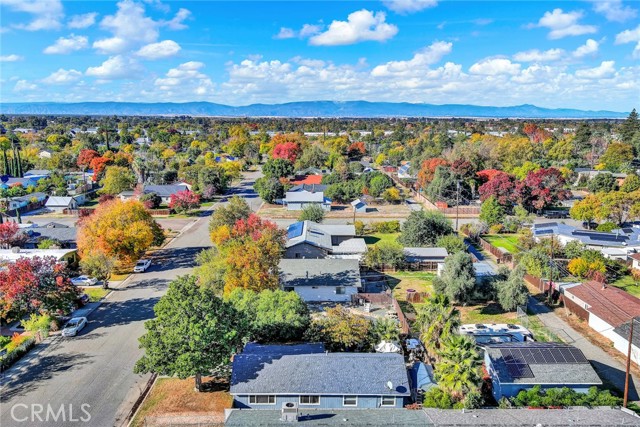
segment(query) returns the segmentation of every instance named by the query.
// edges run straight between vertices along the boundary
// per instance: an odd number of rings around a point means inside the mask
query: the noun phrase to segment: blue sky
[[[449,1],[425,0],[365,1],[231,1],[184,1],[128,0],[119,1],[0,0],[0,102],[56,101],[61,102],[96,101],[163,102],[208,101],[236,105],[314,100],[359,100],[399,102],[456,103],[499,106],[529,104],[553,108],[605,109],[625,112],[640,105],[640,2],[616,0],[555,2],[538,1]]]

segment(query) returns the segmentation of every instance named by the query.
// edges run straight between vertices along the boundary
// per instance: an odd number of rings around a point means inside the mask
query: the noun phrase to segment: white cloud
[[[556,61],[560,59],[565,55],[565,51],[563,49],[559,49],[550,49],[545,51],[541,51],[537,49],[530,50],[516,53],[513,57],[514,60],[524,62],[545,62]]]
[[[183,22],[191,17],[191,12],[184,8],[180,8],[176,14],[171,20],[166,22],[165,25],[169,28],[173,30],[183,30],[189,27]]]
[[[474,64],[469,69],[470,73],[473,74],[488,76],[492,76],[504,74],[515,75],[520,72],[521,64],[513,63],[508,59],[502,58],[488,58]]]
[[[60,85],[72,83],[78,81],[82,76],[82,72],[73,69],[67,70],[61,68],[42,80],[43,83]]]
[[[437,5],[437,0],[383,0],[383,4],[389,9],[397,13],[402,14],[408,14],[418,12],[427,8],[434,7]]]
[[[452,43],[439,41],[432,44],[416,53],[411,60],[405,61],[391,61],[377,66],[372,70],[371,75],[375,77],[406,75],[411,73],[420,72],[421,69],[428,68],[429,65],[437,63],[445,56],[451,52],[452,48]]]
[[[141,70],[139,64],[133,60],[120,55],[116,55],[109,58],[103,62],[100,66],[88,68],[85,73],[88,76],[95,77],[101,80],[110,80],[134,78],[139,78]]]
[[[49,54],[67,54],[89,47],[87,36],[77,36],[72,34],[66,38],[62,37],[58,38],[54,44],[44,49],[42,53]]]
[[[171,95],[178,93],[186,94],[192,96],[200,97],[213,93],[214,85],[208,76],[200,71],[204,66],[203,62],[189,61],[169,70],[164,78],[159,78],[154,81],[155,86]]]
[[[640,25],[634,29],[630,30],[626,30],[616,35],[615,45],[616,44],[637,43],[634,49],[633,54],[633,58],[640,58]]]
[[[310,37],[319,33],[322,31],[323,27],[322,25],[306,24],[304,24],[299,33],[299,36],[302,38]]]
[[[103,18],[100,24],[100,27],[112,33],[114,37],[99,40],[93,43],[93,47],[97,49],[100,53],[110,54],[123,52],[131,47],[155,42],[159,34],[158,28],[159,24],[155,21],[145,15],[145,10],[143,6],[130,0],[123,0],[117,4],[118,9],[115,15],[110,15]]]
[[[296,33],[293,29],[284,27],[281,27],[279,33],[274,36],[275,39],[285,39],[294,38],[296,37]]]
[[[21,56],[16,54],[11,54],[7,55],[4,55],[0,56],[0,62],[13,62],[20,61],[24,59],[25,58]]]
[[[599,42],[592,39],[588,39],[585,44],[580,46],[574,51],[572,55],[576,58],[581,58],[593,54],[597,52],[599,48]]]
[[[38,89],[37,85],[33,83],[26,80],[18,80],[15,85],[13,90],[16,92],[32,91]]]
[[[637,10],[630,7],[622,5],[622,0],[594,0],[593,10],[605,16],[608,21],[617,22],[624,22],[637,16]]]
[[[67,24],[67,27],[73,29],[82,29],[87,28],[93,25],[96,21],[97,13],[85,13],[87,14],[75,15],[71,16]]]
[[[171,57],[177,54],[181,49],[180,45],[174,41],[170,40],[164,40],[164,41],[156,43],[149,44],[144,46],[136,52],[136,55],[150,60],[161,59]]]
[[[578,70],[575,73],[576,77],[587,79],[602,79],[609,78],[614,76],[616,72],[614,65],[615,65],[615,61],[603,61],[598,67],[586,69]]]
[[[15,28],[31,31],[46,30],[53,30],[61,28],[62,25],[60,21],[64,17],[63,6],[60,0],[0,0],[0,4],[8,7],[12,10],[18,12],[23,12],[32,15],[32,20],[27,24],[16,24],[12,26]]]
[[[331,46],[340,45],[347,45],[365,41],[376,41],[380,42],[385,41],[397,35],[398,29],[396,25],[385,23],[386,15],[383,11],[374,13],[365,9],[363,9],[349,14],[347,21],[333,21],[325,32],[313,36],[310,40],[310,44],[315,45]]]
[[[529,28],[540,27],[547,28],[551,30],[548,35],[548,39],[558,39],[570,36],[576,36],[586,34],[591,34],[597,32],[597,27],[592,25],[584,25],[577,23],[583,16],[583,12],[579,11],[574,11],[565,13],[562,9],[557,8],[550,12],[546,12],[536,26],[536,24],[529,25]]]

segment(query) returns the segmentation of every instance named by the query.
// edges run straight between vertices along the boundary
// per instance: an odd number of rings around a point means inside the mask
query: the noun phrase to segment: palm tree
[[[477,389],[482,378],[481,369],[482,360],[476,349],[476,345],[473,339],[466,336],[454,335],[445,341],[439,353],[441,360],[436,367],[436,377],[439,387],[448,392],[454,397],[458,399],[462,398],[466,393]]]
[[[438,352],[442,345],[443,341],[447,340],[455,331],[460,324],[460,318],[458,310],[450,304],[449,300],[445,295],[437,294],[427,300],[426,304],[419,308],[417,314],[416,325],[419,331],[421,340],[432,359],[439,360],[440,357]]]
[[[372,332],[373,333],[377,343],[382,341],[393,342],[398,341],[400,333],[400,329],[397,320],[385,318],[382,318],[374,322]]]

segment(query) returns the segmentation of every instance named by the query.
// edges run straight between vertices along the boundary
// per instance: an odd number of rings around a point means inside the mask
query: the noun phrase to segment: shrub
[[[396,220],[391,220],[393,221],[373,222],[370,225],[371,232],[376,233],[381,233],[385,234],[396,233],[400,231],[400,223]]]
[[[20,344],[15,347],[9,348],[10,344],[6,346],[7,352],[4,356],[0,358],[0,370],[4,371],[24,355],[34,346],[36,342],[33,337],[25,337]]]
[[[298,218],[299,221],[306,221],[304,220],[312,221],[318,223],[322,222],[324,218],[324,210],[320,206],[316,204],[312,204],[304,207],[301,212]]]
[[[501,224],[496,224],[489,227],[489,233],[492,234],[500,234],[503,230],[504,226]]]
[[[139,199],[144,205],[147,209],[156,209],[161,205],[162,201],[161,197],[157,194],[154,192],[148,192],[150,193],[143,194]]]
[[[424,395],[423,406],[428,408],[449,409],[453,409],[453,400],[451,396],[447,393],[438,387],[434,387],[427,391]]]
[[[444,247],[449,254],[460,252],[465,252],[467,248],[466,244],[464,239],[454,234],[444,236],[438,239],[436,243],[436,247]]]
[[[618,228],[618,225],[612,222],[605,222],[601,224],[599,224],[596,228],[596,230],[602,232],[610,232],[613,230]]]
[[[354,223],[355,231],[357,236],[363,236],[366,232],[366,227],[363,221],[357,220]]]

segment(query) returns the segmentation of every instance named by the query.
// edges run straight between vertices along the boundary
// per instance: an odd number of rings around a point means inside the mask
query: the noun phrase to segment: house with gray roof
[[[289,189],[289,192],[298,192],[305,191],[313,193],[318,192],[324,192],[328,186],[323,184],[299,184]]]
[[[402,408],[410,397],[410,386],[403,356],[395,353],[326,353],[318,345],[307,348],[308,344],[300,349],[296,346],[263,346],[249,350],[235,356],[233,360],[230,393],[234,398],[233,407],[238,408],[261,410],[280,409],[284,405],[291,404],[301,410],[308,409],[385,409]]]
[[[13,197],[9,199],[8,208],[9,210],[13,210],[23,208],[28,206],[33,205],[37,207],[41,207],[47,199],[47,194],[40,192],[34,192],[34,193],[23,195],[25,196],[19,196]]]
[[[288,191],[283,200],[284,204],[287,206],[287,210],[293,210],[295,211],[302,210],[306,207],[312,205],[318,205],[325,211],[331,211],[331,199],[324,196],[324,192],[320,191],[312,192],[303,190],[301,191]]]
[[[50,196],[45,205],[46,208],[50,210],[61,214],[64,210],[69,209],[71,210],[78,209],[79,203],[75,197]]]
[[[618,249],[629,254],[637,252],[640,248],[640,226],[635,225],[614,230],[611,232],[603,232],[581,229],[563,223],[555,222],[534,224],[531,229],[535,240],[539,242],[541,239],[553,237],[564,245],[571,241],[579,241],[584,244],[587,248],[602,251],[605,249]],[[614,255],[615,258],[620,258],[621,255]],[[612,256],[605,251],[605,255]]]
[[[562,343],[553,343],[531,342],[526,341],[497,344],[490,344],[485,347],[485,367],[492,381],[492,393],[496,400],[506,397],[516,396],[521,390],[528,390],[537,385],[544,389],[563,387],[568,387],[577,392],[586,393],[590,387],[602,385],[600,378],[582,352],[578,348]]]
[[[413,264],[420,264],[424,271],[436,271],[439,275],[443,268],[445,261],[449,254],[445,248],[439,248],[435,247],[431,248],[419,247],[405,247],[403,250],[405,257],[405,262]]]
[[[77,228],[54,223],[50,223],[42,226],[35,226],[23,228],[21,230],[28,238],[23,247],[27,249],[36,249],[41,241],[47,239],[59,242],[60,249],[73,249],[77,248],[76,242],[77,238]]]
[[[142,192],[142,194],[146,194],[153,193],[157,194],[162,200],[162,205],[167,205],[170,201],[171,196],[178,193],[183,191],[190,190],[189,185],[185,183],[179,183],[181,184],[159,185],[144,185]],[[136,197],[136,191],[132,190],[127,190],[129,191],[124,191],[119,194],[120,200],[125,200]]]
[[[296,291],[304,301],[313,302],[351,302],[351,296],[357,293],[362,284],[359,261],[354,259],[282,259],[279,264],[281,288],[286,291]]]
[[[288,226],[286,248],[284,258],[291,259],[345,258],[352,259],[361,259],[367,249],[364,239],[355,237],[355,225],[330,225],[320,224],[310,221],[299,221]]]

